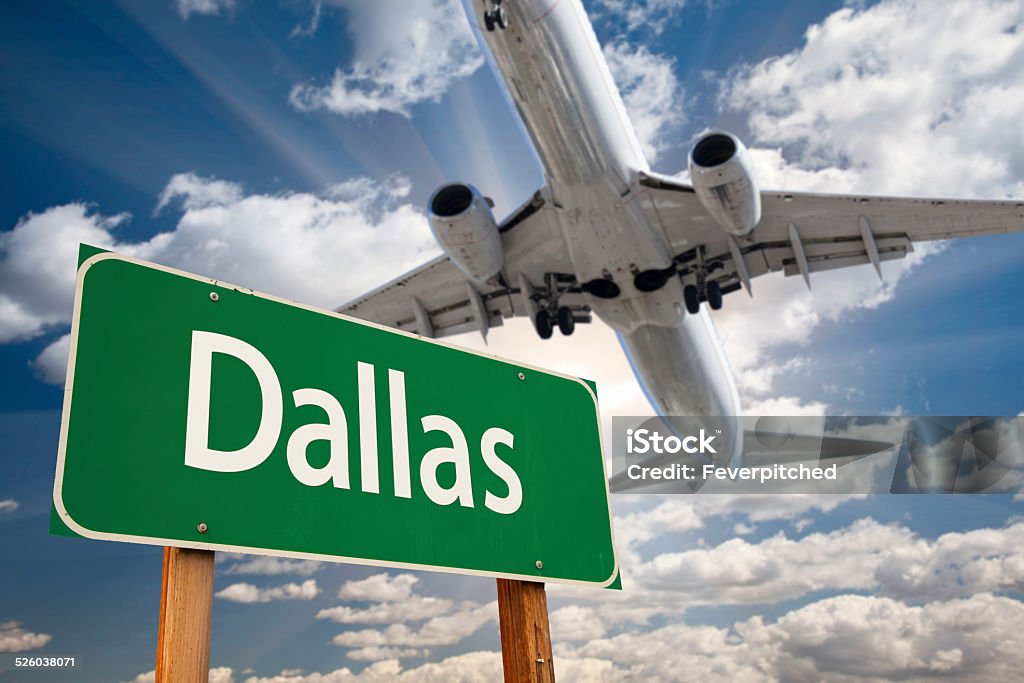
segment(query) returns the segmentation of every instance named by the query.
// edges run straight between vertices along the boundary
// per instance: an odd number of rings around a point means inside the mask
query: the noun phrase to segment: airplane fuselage
[[[654,292],[642,292],[633,285],[636,273],[670,268],[673,258],[667,238],[645,218],[636,201],[639,174],[650,169],[590,22],[578,0],[511,0],[501,3],[510,20],[505,30],[486,31],[483,13],[493,7],[491,0],[462,0],[470,21],[524,123],[546,174],[548,201],[555,207],[564,240],[579,283],[615,282],[616,297],[585,295],[594,313],[619,333],[624,348],[651,402],[665,415],[738,415],[739,403],[734,381],[707,313],[686,314],[681,283],[674,277]]]

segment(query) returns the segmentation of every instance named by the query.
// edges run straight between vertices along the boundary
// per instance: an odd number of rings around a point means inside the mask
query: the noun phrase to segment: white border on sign
[[[521,363],[497,356],[352,317],[333,311],[324,310],[224,282],[112,252],[104,252],[90,257],[83,262],[77,273],[70,343],[53,498],[54,505],[63,522],[81,536],[92,539],[253,554],[380,567],[429,571],[487,577],[594,587],[607,587],[615,581],[619,573],[609,489],[600,416],[596,396],[588,384],[579,378]],[[81,305],[85,277],[91,267],[104,260],[118,260],[206,283],[212,286],[231,289],[263,299],[437,345],[501,362],[511,366],[577,382],[584,387],[593,400],[597,426],[613,556],[613,572],[607,580],[600,582],[583,581],[538,575],[526,575],[399,562],[385,561],[250,547],[188,541],[94,531],[77,523],[66,510],[62,498],[62,490],[68,427],[71,407]]]

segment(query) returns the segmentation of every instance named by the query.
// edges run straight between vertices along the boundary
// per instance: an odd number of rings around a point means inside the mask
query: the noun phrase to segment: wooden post
[[[554,683],[554,677],[545,587],[543,583],[503,579],[497,579],[499,622],[505,683]]]
[[[156,683],[207,683],[209,674],[210,639],[214,568],[214,551],[165,547],[156,662]]]

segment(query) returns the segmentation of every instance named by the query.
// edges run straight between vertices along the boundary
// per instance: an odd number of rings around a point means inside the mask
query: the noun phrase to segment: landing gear
[[[554,324],[557,324],[558,329],[565,336],[571,336],[575,330],[576,320],[573,312],[569,307],[559,307],[554,317],[546,310],[541,310],[537,312],[534,318],[535,329],[541,339],[549,339],[553,336]]]
[[[571,302],[579,300],[579,295],[582,289],[573,275],[561,273],[546,273],[544,287],[537,287],[530,283],[523,275],[520,279],[520,294],[524,296],[524,307],[534,312],[533,317],[534,327],[541,339],[551,339],[555,326],[565,337],[574,334],[577,323],[591,323],[591,311],[588,305]],[[560,301],[566,296],[574,297],[564,304]]]
[[[701,301],[706,301],[711,309],[716,311],[722,309],[723,299],[723,295],[720,284],[716,281],[710,281],[706,286],[703,297],[696,285],[686,285],[683,292],[684,296],[684,301],[688,314],[695,315],[699,313]]]
[[[559,329],[564,336],[569,336],[574,332],[575,326],[575,319],[572,310],[565,306],[558,308],[557,319]]]
[[[713,281],[706,284],[706,297],[708,304],[712,310],[720,310],[722,307],[722,293],[720,285],[717,281]]]
[[[541,310],[536,313],[534,320],[536,330],[541,339],[550,339],[553,334],[553,328],[550,314],[545,310]]]
[[[687,311],[689,314],[694,315],[698,314],[700,309],[700,299],[698,290],[695,285],[686,285],[684,288],[684,300]]]
[[[507,14],[501,4],[501,0],[494,0],[494,5],[493,9],[485,11],[484,16],[485,29],[489,32],[493,32],[497,27],[503,30],[508,27],[508,19]]]
[[[726,288],[723,292],[721,275],[717,274],[725,268],[719,258],[705,259],[705,248],[701,246],[694,250],[679,257],[686,263],[684,267],[679,270],[680,274],[693,283],[684,285],[683,294],[684,302],[687,312],[693,316],[699,313],[701,303],[706,302],[711,310],[716,311],[722,309],[724,293],[738,289],[740,285],[726,282]]]

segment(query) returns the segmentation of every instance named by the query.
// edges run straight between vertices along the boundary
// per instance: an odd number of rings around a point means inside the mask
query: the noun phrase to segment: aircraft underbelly
[[[652,325],[641,326],[629,334],[620,334],[621,343],[648,398],[660,414],[683,416],[735,416],[741,414],[738,394],[727,363],[707,315],[703,311],[700,315],[686,316],[675,328]]]

